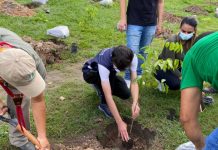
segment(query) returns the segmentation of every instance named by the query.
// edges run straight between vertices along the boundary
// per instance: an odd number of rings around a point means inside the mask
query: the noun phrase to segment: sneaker
[[[214,101],[213,97],[209,96],[203,96],[203,103],[206,105],[212,105],[210,104],[214,103]]]
[[[113,117],[111,112],[108,107],[107,104],[100,104],[98,107],[98,109],[104,113],[106,117],[111,118]]]
[[[156,80],[158,84],[157,89],[161,92],[165,92],[166,89],[165,88],[164,83],[162,83],[158,80]]]
[[[19,146],[20,150],[36,150],[34,145],[30,142],[29,142],[24,145],[20,147]]]
[[[215,89],[211,87],[207,88],[204,88],[202,91],[206,93],[212,93],[210,94],[217,93],[218,93],[218,91]]]
[[[92,84],[92,86],[96,92],[97,96],[98,96],[101,103],[105,103],[105,99],[104,95],[100,89],[94,84]]]

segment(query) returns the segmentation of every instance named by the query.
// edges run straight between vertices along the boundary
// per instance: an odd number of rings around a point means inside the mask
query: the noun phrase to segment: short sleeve
[[[135,53],[133,59],[131,63],[130,69],[132,72],[136,72],[138,63],[138,59],[136,55]]]
[[[203,81],[200,76],[197,70],[196,69],[195,65],[192,60],[191,53],[188,53],[185,57],[184,62],[183,60],[182,73],[182,78],[180,90],[185,89],[191,87],[197,87],[202,90],[203,86]]]
[[[109,78],[110,72],[107,68],[102,65],[98,64],[98,68],[101,81],[109,81]]]

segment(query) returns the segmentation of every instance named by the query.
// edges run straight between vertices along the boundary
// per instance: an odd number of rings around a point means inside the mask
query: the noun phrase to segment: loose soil
[[[189,6],[183,10],[185,10],[185,12],[189,12],[195,15],[208,15],[208,12],[199,6],[193,5],[194,6]]]
[[[62,51],[66,49],[67,49],[67,45],[64,42],[55,40],[43,41],[36,41],[34,40],[30,37],[25,36],[24,38],[23,36],[23,40],[30,44],[39,55],[40,56],[42,60],[45,65],[50,64],[52,64],[56,62],[60,62],[61,58],[60,56]]]
[[[23,5],[29,8],[29,9],[33,9],[37,8],[41,6],[41,4],[36,2],[33,2]]]
[[[174,15],[174,14],[168,12],[164,12],[164,21],[166,21],[170,23],[180,23],[182,19],[182,17]]]
[[[143,128],[137,121],[134,121],[131,133],[129,133],[129,137],[132,139],[127,142],[122,142],[121,138],[119,137],[118,136],[118,131],[117,126],[115,122],[111,124],[110,124],[106,127],[105,131],[98,135],[97,138],[100,142],[103,147],[106,148],[116,149],[125,150],[130,150],[128,149],[137,150],[145,150],[149,149],[152,145],[152,142],[155,138],[156,133],[153,131],[147,128]],[[127,118],[124,118],[124,120],[127,124],[128,132],[130,131],[132,120]]]
[[[13,0],[0,0],[0,12],[6,14],[6,15],[15,16],[28,17],[32,16],[36,14],[35,11],[32,10],[27,7],[20,4],[19,4]]]
[[[58,141],[51,142],[52,148],[52,150],[104,150],[130,150],[122,144],[122,142],[120,138],[118,138],[117,126],[115,122],[110,124],[105,128],[103,128],[103,118],[99,118],[93,121],[97,124],[99,124],[99,128],[90,131],[80,136],[66,138],[65,140],[61,142],[56,142]],[[132,134],[130,134],[130,136],[133,142],[133,146],[131,150],[148,150],[146,149],[155,150],[163,150],[163,148],[158,140],[159,139],[155,139],[155,135],[156,135],[155,131],[146,128],[142,128],[142,126],[136,121],[134,121],[132,130]],[[125,121],[128,125],[128,132],[130,129],[131,119],[125,118],[124,119]]]

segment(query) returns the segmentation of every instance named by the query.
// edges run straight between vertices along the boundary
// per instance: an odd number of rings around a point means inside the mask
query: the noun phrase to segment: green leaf
[[[179,60],[177,59],[175,59],[173,65],[174,70],[178,68],[179,64]]]
[[[181,54],[183,51],[183,47],[181,43],[180,44],[180,50]]]
[[[167,66],[167,61],[164,61],[163,66],[163,71],[166,72],[168,65]]]
[[[173,42],[171,42],[169,48],[170,51],[175,51],[175,48],[174,50],[175,46],[175,43]]]
[[[170,46],[170,42],[166,42],[165,45],[166,49],[167,48]]]
[[[145,61],[145,58],[140,54],[137,55],[138,59],[140,59],[144,61]]]
[[[141,66],[141,67],[144,71],[146,68],[146,64],[144,62]]]
[[[174,71],[173,63],[172,59],[168,58],[167,61],[169,68],[167,69],[173,69]]]

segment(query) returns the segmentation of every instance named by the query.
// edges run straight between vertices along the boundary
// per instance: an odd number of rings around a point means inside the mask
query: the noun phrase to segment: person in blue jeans
[[[126,34],[127,47],[131,49],[135,54],[140,54],[146,58],[143,47],[147,46],[151,43],[157,29],[157,34],[160,34],[162,29],[163,15],[164,4],[164,0],[129,0],[128,2],[127,13],[126,12],[126,0],[120,0],[120,14],[121,18],[119,22],[118,23],[118,30],[122,32],[126,30]],[[137,75],[139,76],[142,75],[142,71],[141,67],[140,67],[143,62],[141,59],[138,59]],[[125,73],[125,80],[129,88],[130,82],[130,72],[128,69]]]

